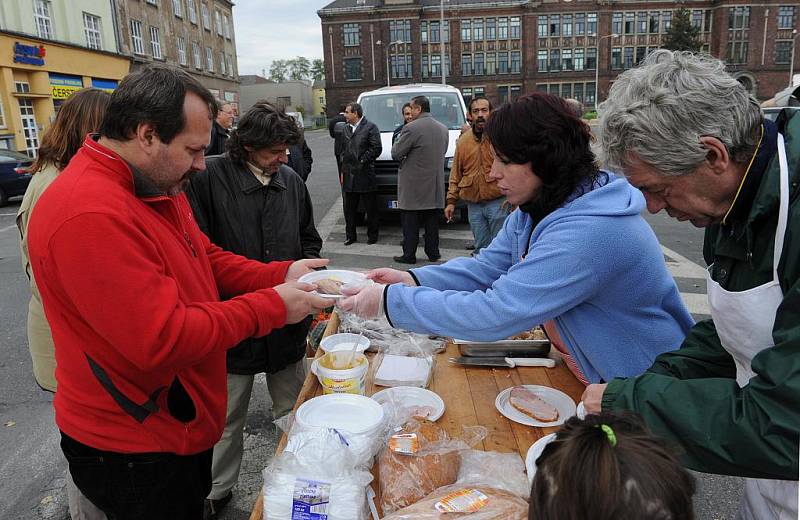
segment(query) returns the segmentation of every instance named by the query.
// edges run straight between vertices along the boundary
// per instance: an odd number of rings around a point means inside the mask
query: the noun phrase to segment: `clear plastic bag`
[[[386,318],[364,319],[336,308],[340,318],[340,332],[348,332],[363,333],[370,341],[369,351],[390,351],[394,354],[402,355],[423,353],[429,355],[443,351],[445,347],[445,342],[444,338],[415,333],[392,327]]]

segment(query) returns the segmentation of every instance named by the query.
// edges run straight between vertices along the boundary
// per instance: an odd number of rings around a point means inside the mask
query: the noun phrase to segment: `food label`
[[[443,497],[440,501],[436,502],[434,506],[438,511],[443,512],[461,513],[468,512],[475,512],[486,506],[489,499],[487,495],[476,489],[463,489],[449,494]]]
[[[389,446],[390,450],[396,453],[407,454],[413,454],[419,451],[419,441],[416,433],[410,433],[406,434],[396,434],[391,437],[389,441]]]
[[[298,478],[295,481],[292,505],[292,513],[291,520],[327,520],[329,506],[331,483]]]

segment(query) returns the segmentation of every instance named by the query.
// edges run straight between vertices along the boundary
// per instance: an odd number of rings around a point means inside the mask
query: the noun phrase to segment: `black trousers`
[[[420,225],[424,226],[425,233],[424,248],[426,255],[431,259],[437,259],[440,257],[439,246],[439,219],[442,213],[442,209],[427,209],[425,210],[401,210],[401,221],[403,233],[403,256],[409,260],[415,260],[419,239],[419,231]]]
[[[62,432],[61,447],[69,464],[69,470],[76,485],[89,500],[106,514],[109,520],[202,520],[204,501],[211,489],[212,449],[193,455],[183,456],[170,453],[145,453],[127,454],[97,450],[73,439]]]
[[[363,201],[366,213],[367,232],[369,241],[377,241],[379,237],[379,222],[376,192],[345,192],[343,195],[345,219],[346,235],[346,240],[357,240],[356,224],[359,201]]]

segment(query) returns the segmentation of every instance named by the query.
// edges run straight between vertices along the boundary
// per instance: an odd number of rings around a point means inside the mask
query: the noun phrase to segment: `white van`
[[[397,175],[399,163],[391,158],[392,138],[394,130],[402,124],[402,106],[416,96],[425,95],[430,101],[432,116],[447,127],[449,131],[449,145],[443,161],[445,172],[445,193],[457,140],[466,121],[466,107],[460,91],[455,87],[438,84],[410,84],[387,87],[362,93],[358,98],[358,103],[363,107],[364,117],[377,125],[381,133],[382,153],[376,161],[375,168],[378,187],[378,204],[381,211],[397,210]]]

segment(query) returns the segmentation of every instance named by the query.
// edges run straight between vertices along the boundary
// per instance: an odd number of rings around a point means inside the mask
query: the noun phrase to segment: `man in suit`
[[[336,158],[337,166],[340,178],[340,183],[342,182],[341,155],[342,155],[343,137],[342,132],[344,124],[346,121],[344,114],[346,106],[341,104],[339,113],[328,121],[328,128],[330,137],[334,140],[334,153]]]
[[[343,132],[343,147],[341,159],[343,176],[342,183],[346,229],[346,238],[344,245],[348,246],[357,241],[356,218],[359,202],[363,201],[367,215],[368,245],[378,242],[379,227],[377,201],[377,185],[374,167],[375,160],[379,157],[382,151],[380,132],[376,125],[363,117],[363,108],[357,103],[353,102],[346,105],[344,114],[347,123]]]
[[[226,102],[217,102],[218,112],[212,127],[210,144],[205,150],[204,155],[208,156],[224,154],[225,150],[225,146],[226,142],[229,137],[229,133],[232,126],[235,115],[232,105]]]

